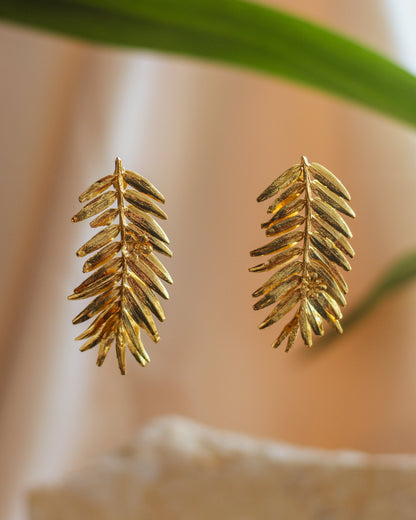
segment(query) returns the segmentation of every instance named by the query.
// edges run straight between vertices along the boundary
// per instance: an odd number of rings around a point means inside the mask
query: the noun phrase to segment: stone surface
[[[180,417],[164,417],[153,420],[141,430],[131,444],[115,453],[102,457],[81,472],[71,475],[62,483],[32,491],[30,498],[31,520],[260,520],[414,520],[416,516],[416,456],[396,455],[368,455],[356,452],[330,451],[298,447],[273,441],[254,439],[241,435],[209,428]]]

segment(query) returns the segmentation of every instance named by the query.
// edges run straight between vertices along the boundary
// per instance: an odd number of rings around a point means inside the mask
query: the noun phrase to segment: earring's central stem
[[[127,247],[125,218],[124,197],[124,180],[122,175],[123,169],[121,160],[118,156],[115,161],[116,187],[118,202],[119,221],[121,246],[122,264],[121,293],[121,305],[120,312],[122,312],[123,302],[125,301],[124,294],[125,289],[127,286],[127,276],[128,272],[127,263],[128,252]]]
[[[305,185],[305,226],[304,237],[303,260],[303,271],[302,275],[303,281],[307,281],[308,271],[309,257],[310,237],[311,215],[311,193],[309,173],[308,168],[309,164],[306,157],[302,155],[301,162],[301,168],[302,168]]]

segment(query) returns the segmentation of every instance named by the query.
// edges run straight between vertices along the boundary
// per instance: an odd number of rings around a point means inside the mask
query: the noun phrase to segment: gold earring
[[[154,254],[153,250],[171,257],[168,238],[162,229],[149,214],[165,219],[166,215],[151,199],[164,203],[164,197],[151,183],[136,173],[123,168],[120,158],[116,158],[114,173],[98,180],[80,195],[79,201],[86,204],[71,220],[77,222],[98,215],[89,225],[94,228],[104,226],[102,230],[84,244],[75,254],[80,257],[96,252],[84,263],[83,273],[96,271],[76,288],[68,299],[73,300],[96,297],[72,322],[76,325],[98,314],[88,328],[75,339],[79,340],[88,339],[79,350],[85,351],[99,344],[97,365],[101,367],[111,346],[114,342],[120,371],[125,375],[125,353],[127,347],[139,363],[144,367],[150,360],[141,340],[140,330],[144,329],[155,343],[160,339],[152,314],[162,321],[166,318],[155,293],[168,300],[169,294],[159,279],[172,283],[169,273]],[[110,208],[115,203],[116,207]]]
[[[256,200],[260,202],[277,195],[267,212],[272,215],[271,219],[261,225],[268,237],[275,237],[270,243],[251,252],[254,257],[277,253],[266,262],[249,269],[253,273],[279,268],[260,288],[253,293],[253,297],[261,297],[253,307],[256,311],[276,303],[274,309],[259,326],[260,330],[266,328],[279,320],[299,304],[294,316],[284,328],[273,344],[275,349],[287,338],[286,352],[291,348],[300,330],[304,344],[312,347],[312,333],[323,335],[323,319],[333,325],[338,332],[343,333],[340,321],[342,314],[340,308],[346,304],[345,296],[348,288],[336,265],[349,272],[351,267],[345,255],[354,257],[354,251],[348,241],[353,235],[339,212],[354,218],[355,214],[346,201],[350,201],[350,195],[344,186],[329,170],[317,163],[309,163],[303,155],[300,164],[294,165],[277,178]]]

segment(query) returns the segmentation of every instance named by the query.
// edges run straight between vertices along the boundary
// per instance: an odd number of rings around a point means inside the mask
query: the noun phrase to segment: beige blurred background
[[[0,519],[24,520],[24,492],[34,484],[53,480],[129,438],[148,418],[162,414],[182,414],[215,426],[312,446],[353,448],[373,452],[416,452],[415,310],[416,287],[410,286],[388,299],[364,322],[339,339],[321,356],[314,350],[302,356],[300,343],[289,355],[269,349],[278,329],[256,330],[264,314],[251,311],[251,293],[266,275],[247,273],[253,262],[247,252],[265,242],[259,226],[267,208],[254,200],[263,188],[303,154],[333,170],[348,185],[358,217],[352,225],[356,258],[348,278],[351,308],[393,258],[414,246],[416,167],[415,135],[409,128],[349,103],[286,82],[235,69],[175,57],[100,48],[2,24],[0,28],[1,109],[0,132],[3,230],[1,263],[0,452]],[[129,357],[126,377],[119,376],[113,351],[101,369],[95,366],[96,351],[80,354],[71,320],[84,304],[65,300],[82,278],[81,261],[73,253],[90,235],[89,226],[69,222],[79,207],[77,195],[99,177],[112,172],[115,155],[121,155],[125,165],[150,179],[166,195],[167,226],[175,258],[165,261],[175,280],[158,345],[147,343],[152,362],[143,370]],[[315,0],[278,0],[270,2],[340,30],[384,53],[416,73],[416,37],[412,25],[416,12],[413,0]]]

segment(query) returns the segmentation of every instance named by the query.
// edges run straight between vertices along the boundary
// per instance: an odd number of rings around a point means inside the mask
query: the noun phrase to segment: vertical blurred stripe
[[[415,31],[416,9],[416,3],[412,0],[402,0],[398,1],[392,0],[383,0],[383,4],[385,17],[389,25],[395,44],[395,55],[397,62],[401,64],[411,72],[416,75],[416,35]]]

